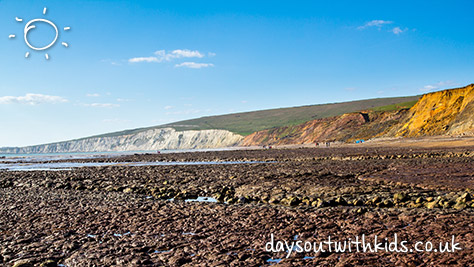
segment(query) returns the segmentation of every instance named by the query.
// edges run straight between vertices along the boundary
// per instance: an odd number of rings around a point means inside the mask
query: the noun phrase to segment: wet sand
[[[474,187],[474,146],[447,147],[345,146],[346,147],[223,151],[167,154],[141,154],[110,158],[75,159],[71,162],[118,162],[261,161],[266,163],[248,164],[86,167],[57,171],[0,171],[0,264],[7,266],[54,266],[61,264],[72,266],[264,266],[276,264],[280,266],[439,266],[448,265],[469,266],[474,264],[474,203],[472,199]],[[417,241],[449,242],[453,236],[463,249],[450,253],[428,252],[412,252],[340,253],[330,252],[292,253],[288,259],[285,252],[274,253],[264,250],[272,233],[277,240],[318,242],[328,239],[343,240],[364,234],[368,238],[392,238],[394,234],[411,244]],[[220,202],[185,202],[196,197],[213,197]]]

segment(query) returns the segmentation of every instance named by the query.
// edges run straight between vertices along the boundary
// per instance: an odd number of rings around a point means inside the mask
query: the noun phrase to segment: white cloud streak
[[[41,94],[27,93],[26,95],[22,96],[6,96],[0,97],[0,104],[24,104],[29,105],[46,104],[50,104],[63,103],[68,102],[68,100],[62,97],[58,96],[47,95]]]
[[[393,22],[394,21],[378,20],[372,20],[363,25],[358,27],[357,29],[362,30],[371,27],[375,27],[380,28],[384,25],[388,24],[392,24]]]
[[[401,29],[400,27],[395,27],[392,29],[392,33],[394,33],[396,35],[402,34],[403,33],[409,30],[408,29],[408,28]]]
[[[162,62],[156,57],[134,57],[136,58],[132,58],[128,60],[131,63],[135,63],[146,62],[150,63],[151,62]]]
[[[427,92],[439,89],[448,89],[445,87],[451,87],[459,85],[456,82],[448,80],[449,81],[441,81],[435,84],[426,85],[422,88],[420,88],[420,91],[425,92]]]
[[[111,108],[120,107],[120,105],[119,104],[105,103],[92,103],[90,104],[83,104],[83,106],[90,107],[109,108]]]
[[[182,63],[176,64],[175,67],[183,67],[197,69],[211,67],[215,66],[211,63],[204,63],[188,62],[184,62]]]
[[[85,95],[88,97],[100,97],[100,94],[96,93],[90,93]]]
[[[203,58],[205,54],[203,54],[197,50],[181,49],[177,49],[169,52],[167,52],[164,50],[159,50],[154,52],[154,56],[146,57],[137,57],[129,59],[129,63],[138,63],[143,62],[152,63],[152,62],[156,63],[170,61],[175,59],[184,58]]]

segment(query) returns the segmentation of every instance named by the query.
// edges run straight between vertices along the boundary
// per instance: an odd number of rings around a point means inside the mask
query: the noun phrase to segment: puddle
[[[218,200],[214,198],[210,197],[199,197],[195,199],[186,199],[185,202],[211,202],[215,203],[213,202],[218,202]]]
[[[273,264],[277,264],[283,260],[281,259],[269,259],[268,258],[267,263]]]
[[[156,250],[152,253],[159,254],[164,253],[168,253],[172,251],[172,249],[170,250],[166,250],[158,251],[160,250]]]
[[[118,237],[127,236],[125,235],[129,235],[132,233],[130,231],[122,234],[116,233],[114,233],[113,236]]]
[[[207,202],[214,203],[218,202],[218,200],[214,198],[210,197],[198,197],[195,199],[184,199],[185,202]],[[173,198],[168,199],[166,200],[169,201],[173,202],[176,200]]]
[[[182,235],[197,235],[195,233],[191,232],[183,232]]]
[[[37,163],[0,163],[0,170],[17,171],[55,171],[72,170],[73,168],[90,167],[97,167],[120,166],[163,166],[186,165],[219,165],[242,164],[251,164],[272,163],[276,163],[272,161],[267,162],[263,161],[205,161],[207,162],[199,161],[196,162],[86,162],[82,163],[78,162],[59,162]]]
[[[94,238],[98,237],[97,236],[97,235],[88,234],[87,237]]]
[[[304,259],[303,260],[313,259],[316,257],[312,256],[306,256],[302,258]]]

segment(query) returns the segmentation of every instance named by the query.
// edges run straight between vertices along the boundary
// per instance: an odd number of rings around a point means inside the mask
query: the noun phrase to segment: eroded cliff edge
[[[350,142],[362,139],[366,140],[378,137],[414,137],[440,135],[474,135],[474,83],[465,87],[446,90],[425,94],[410,108],[402,108],[390,111],[382,111],[366,110],[328,118],[318,119],[294,126],[278,127],[256,132],[248,136],[242,141],[241,146],[270,145],[306,144],[318,142],[331,142],[335,141]]]

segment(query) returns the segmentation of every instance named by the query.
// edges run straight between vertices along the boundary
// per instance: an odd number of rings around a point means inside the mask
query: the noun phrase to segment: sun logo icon
[[[31,20],[27,22],[24,28],[24,40],[27,46],[32,49],[36,51],[45,51],[51,48],[58,40],[59,33],[58,28],[52,21],[45,19],[41,18],[37,18]],[[53,28],[55,32],[55,36],[53,40],[48,44],[42,47],[37,47],[31,44],[28,39],[28,35],[30,31],[36,28],[35,23],[44,23],[48,25]],[[15,20],[20,23],[24,22],[22,18],[15,17]],[[8,39],[12,39],[16,38],[16,34],[10,34]],[[60,43],[66,48],[70,45],[65,42]],[[26,51],[25,58],[28,58],[31,53]],[[46,15],[47,11],[46,6],[43,10],[43,15]],[[71,29],[70,27],[64,27],[62,30],[67,31]],[[49,54],[45,53],[46,60],[49,60]]]

